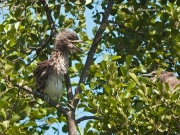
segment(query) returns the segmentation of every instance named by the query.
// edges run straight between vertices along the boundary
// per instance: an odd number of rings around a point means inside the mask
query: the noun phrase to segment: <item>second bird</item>
[[[179,84],[180,84],[180,79],[179,81],[173,72],[162,71],[158,78],[160,79],[160,81],[164,83],[165,82],[167,82],[169,85],[170,90],[174,92],[175,90],[175,86]],[[157,71],[152,71],[151,73],[147,74],[142,74],[142,76],[152,77],[151,78],[152,80],[156,79],[157,75]]]

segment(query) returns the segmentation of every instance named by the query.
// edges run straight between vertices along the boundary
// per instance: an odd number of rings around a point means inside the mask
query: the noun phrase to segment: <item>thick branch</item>
[[[84,116],[76,120],[76,124],[78,124],[83,121],[85,120],[92,119],[101,120],[102,118],[101,117],[93,116]]]
[[[19,84],[15,84],[17,85],[13,85],[24,90],[32,94],[37,97],[42,99],[43,101],[44,99],[44,95],[41,94],[36,91],[31,89],[31,88],[27,86],[23,86]],[[50,99],[49,99],[48,103],[53,107],[54,107],[64,114],[66,116],[68,112],[68,110],[64,108],[59,104]]]
[[[81,76],[77,87],[75,93],[75,97],[76,101],[74,103],[74,107],[76,107],[79,101],[79,99],[77,97],[78,94],[82,92],[80,86],[81,83],[85,83],[85,81],[87,77],[90,66],[92,64],[94,55],[96,51],[98,45],[102,37],[102,35],[106,28],[108,22],[108,18],[111,11],[112,7],[114,3],[114,0],[109,0],[108,5],[103,15],[102,21],[100,26],[97,32],[96,33],[96,34],[91,47],[89,53],[88,51],[88,56],[86,61],[85,66],[81,74]]]
[[[73,95],[72,92],[71,82],[70,81],[69,74],[65,74],[66,85],[67,93],[67,98],[68,100],[72,100]]]

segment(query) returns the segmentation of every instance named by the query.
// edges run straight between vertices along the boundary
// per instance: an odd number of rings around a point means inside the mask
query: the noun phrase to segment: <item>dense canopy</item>
[[[180,0],[152,0],[148,1],[144,0],[87,0],[83,1],[79,0],[70,0],[66,1],[62,0],[5,0],[0,2],[1,11],[0,18],[0,98],[0,134],[16,134],[20,135],[29,134],[37,135],[46,133],[50,131],[53,134],[69,133],[70,135],[81,134],[85,135],[130,134],[180,134],[180,111],[179,88],[173,94],[167,83],[163,83],[160,81],[153,82],[148,78],[140,76],[141,74],[155,70],[159,72],[163,70],[173,72],[179,77],[180,71],[180,66],[179,62],[180,54]],[[77,44],[83,50],[83,54],[70,54],[69,60],[70,62],[69,73],[65,75],[64,83],[65,87],[61,98],[62,105],[50,99],[48,103],[44,102],[44,96],[35,90],[35,82],[33,76],[33,72],[36,67],[38,62],[49,59],[49,56],[54,47],[54,40],[56,33],[61,31],[66,28],[75,31],[78,35],[87,44]],[[62,127],[52,126],[53,123],[61,123]],[[82,127],[81,122],[86,121],[86,126]]]

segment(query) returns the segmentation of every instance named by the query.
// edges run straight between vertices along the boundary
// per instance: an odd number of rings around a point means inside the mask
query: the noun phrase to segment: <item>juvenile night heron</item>
[[[180,84],[180,79],[179,81],[173,72],[162,71],[158,77],[159,80],[164,83],[165,82],[167,82],[169,85],[170,91],[171,89],[174,93],[175,89],[175,86],[179,84]],[[146,76],[151,78],[151,80],[155,80],[157,76],[157,72],[159,71],[152,71],[151,73],[147,74],[142,74],[142,76]]]
[[[83,41],[79,39],[75,32],[72,32],[68,30],[65,30],[56,35],[54,49],[51,54],[50,59],[48,60],[43,61],[37,64],[37,68],[34,70],[34,74],[35,80],[36,90],[41,93],[54,100],[59,100],[60,97],[62,93],[63,87],[63,82],[64,74],[67,74],[69,65],[68,52],[68,51],[75,52],[83,52],[75,46],[74,43],[82,43]]]

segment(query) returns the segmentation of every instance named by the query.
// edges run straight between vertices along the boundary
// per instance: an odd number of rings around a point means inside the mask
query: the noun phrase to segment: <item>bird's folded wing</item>
[[[45,87],[47,79],[48,79],[49,71],[50,67],[49,62],[48,60],[44,61],[43,61],[39,63],[38,63],[37,67],[34,71],[34,73],[33,73],[35,78],[36,84],[35,83],[36,87],[36,90],[41,93],[42,93]]]

